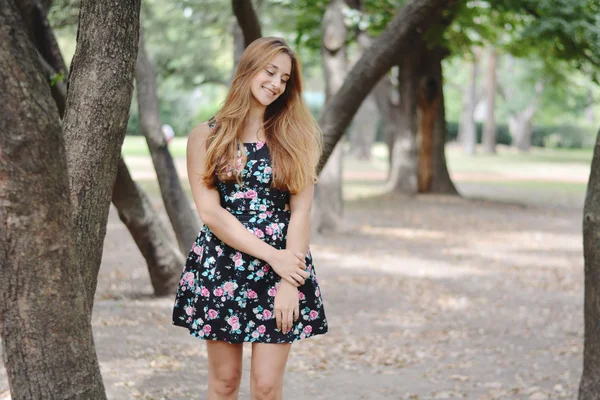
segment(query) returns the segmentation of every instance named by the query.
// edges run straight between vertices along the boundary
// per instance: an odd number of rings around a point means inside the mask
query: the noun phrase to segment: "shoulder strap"
[[[216,121],[215,116],[213,116],[209,119],[208,123],[210,128],[212,129],[216,125]]]

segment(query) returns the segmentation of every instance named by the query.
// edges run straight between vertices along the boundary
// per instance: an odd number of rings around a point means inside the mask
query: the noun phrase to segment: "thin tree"
[[[599,249],[600,237],[600,129],[596,141],[584,205],[583,218],[583,239],[585,270],[584,317],[584,337],[583,370],[580,383],[578,400],[597,400],[600,396],[600,297],[599,293],[600,281],[600,253]]]

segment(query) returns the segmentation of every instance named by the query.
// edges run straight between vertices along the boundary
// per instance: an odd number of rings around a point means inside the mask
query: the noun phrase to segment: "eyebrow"
[[[279,67],[273,64],[270,63],[267,65],[276,69],[279,69]],[[290,74],[285,73],[282,75],[288,75],[286,76],[290,77]]]

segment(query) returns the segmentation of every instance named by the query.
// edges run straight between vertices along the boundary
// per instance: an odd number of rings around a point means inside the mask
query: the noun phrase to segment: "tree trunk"
[[[343,211],[342,177],[343,167],[343,144],[341,140],[336,145],[327,163],[319,176],[319,180],[316,185],[312,211],[312,229],[315,233],[338,230],[342,223]],[[346,71],[347,63],[345,44],[347,33],[344,21],[343,11],[346,6],[342,0],[331,0],[322,21],[323,32],[322,49],[322,58],[326,89],[326,104],[342,85]]]
[[[459,128],[459,135],[461,144],[462,144],[464,153],[470,155],[474,155],[476,150],[477,138],[476,125],[474,117],[474,112],[477,105],[477,79],[479,67],[479,62],[476,50],[472,53],[474,58],[472,63],[470,63],[471,69],[471,74],[467,90],[463,94],[463,106]]]
[[[162,296],[173,294],[176,290],[181,269],[185,261],[185,257],[178,251],[177,244],[172,241],[160,219],[156,216],[149,198],[132,179],[124,161],[120,159],[118,167],[116,180],[112,194],[112,200],[117,208],[120,219],[127,227],[148,264],[148,269],[155,295]]]
[[[198,216],[193,210],[184,192],[172,157],[169,151],[166,140],[161,131],[158,100],[156,89],[156,79],[154,69],[145,51],[143,36],[143,30],[140,26],[140,36],[136,70],[137,95],[141,129],[146,139],[155,169],[164,205],[176,235],[182,253],[187,254],[195,240],[200,229],[200,222]]]
[[[81,269],[72,255],[72,232],[67,163],[59,116],[42,69],[39,57],[28,39],[22,19],[12,1],[6,1],[0,7],[0,115],[0,146],[2,153],[0,160],[0,279],[0,327],[4,350],[4,360],[12,399],[105,399],[104,388],[96,355],[84,285],[80,273]]]
[[[417,113],[418,125],[418,131],[417,135],[418,139],[418,191],[422,193],[430,192],[433,176],[433,153],[434,127],[436,123],[437,111],[441,96],[442,89],[441,82],[434,77],[430,75],[422,78],[420,82],[418,98],[419,109]]]
[[[353,125],[352,129],[349,133],[350,153],[356,157],[363,160],[371,160],[371,148],[375,142],[379,120],[377,117],[378,113],[377,106],[375,99],[374,88],[372,93],[365,99],[359,108],[353,120]],[[370,45],[371,39],[365,31],[360,31],[357,35],[357,40],[360,50],[358,53],[358,58]]]
[[[409,55],[405,56],[399,63],[398,86],[400,102],[396,110],[395,127],[390,162],[390,171],[386,189],[407,194],[415,194],[418,190],[417,167],[418,162],[416,133],[418,127],[416,118],[417,112],[417,85],[420,79],[419,67],[420,52],[424,51],[424,43],[415,37],[413,41],[413,46]]]
[[[131,101],[139,35],[139,18],[140,0],[132,0],[110,3],[98,0],[89,0],[81,4],[76,50],[71,66],[67,98],[67,106],[63,124],[70,181],[75,257],[83,278],[91,314],[101,259],[111,196],[121,149],[126,129]]]
[[[439,104],[436,108],[436,115],[433,134],[432,164],[432,177],[431,184],[429,188],[429,193],[439,193],[457,195],[458,193],[455,186],[451,180],[447,166],[447,161],[445,155],[445,150],[447,131],[445,113],[445,99],[443,89],[443,76],[442,61],[445,55],[446,49],[441,48],[433,52],[430,64],[433,68],[432,75],[439,86],[438,90],[440,94]]]
[[[373,90],[374,99],[375,99],[381,120],[381,125],[383,140],[386,144],[388,151],[388,162],[391,167],[392,164],[393,155],[392,153],[395,135],[400,123],[399,118],[400,114],[398,109],[399,105],[399,94],[397,88],[393,84],[390,75],[386,74],[377,84]],[[391,168],[388,171],[388,182],[390,179],[390,174],[392,170]]]
[[[497,79],[496,75],[497,63],[497,57],[495,49],[491,48],[489,51],[488,59],[486,83],[486,117],[483,129],[482,140],[482,150],[486,153],[496,153],[496,132],[495,109],[495,101],[497,89]]]
[[[251,1],[247,0],[232,0],[232,9],[238,23],[243,33],[244,41],[244,49],[255,40],[262,37],[261,28],[259,21]]]
[[[541,81],[538,81],[535,88],[535,96],[529,105],[523,110],[516,112],[509,116],[509,128],[513,141],[513,145],[517,147],[517,149],[523,152],[529,151],[531,147],[532,125],[532,121],[537,109],[540,97],[543,90],[543,85]]]
[[[424,32],[441,20],[446,12],[457,0],[412,0],[399,10],[383,32],[373,43],[347,75],[342,86],[328,104],[319,120],[326,145],[317,171],[321,171],[334,148],[335,144],[340,140],[353,117],[362,102],[376,84],[389,69],[410,50],[413,45],[411,39],[414,32]]]
[[[597,136],[584,205],[583,220],[583,240],[585,267],[584,320],[584,335],[583,370],[580,383],[578,400],[597,400],[600,396],[600,262],[600,130]]]
[[[154,291],[158,295],[164,292],[169,282],[179,276],[181,262],[184,258],[177,246],[172,246],[167,231],[169,230],[163,224],[143,221],[154,221],[159,219],[152,207],[137,210],[130,208],[139,205],[146,205],[147,194],[131,180],[122,180],[123,177],[129,177],[129,172],[125,164],[118,170],[113,191],[113,201],[120,215],[124,215],[130,220],[140,216],[141,221],[133,221],[128,224],[135,226],[135,229],[129,229],[136,243],[140,244],[139,249],[146,260],[151,278],[155,276],[161,277],[161,279],[151,279]],[[64,117],[64,105],[66,101],[66,89],[63,84],[52,86],[52,93],[59,110],[60,117]],[[53,68],[40,57],[44,71],[49,77],[56,73]],[[126,201],[114,202],[115,197],[126,199]],[[172,271],[174,277],[166,276],[165,271]],[[171,260],[171,266],[166,265],[166,260]]]

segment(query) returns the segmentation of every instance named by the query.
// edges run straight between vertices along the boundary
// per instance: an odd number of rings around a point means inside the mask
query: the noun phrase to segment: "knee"
[[[240,384],[241,376],[241,371],[230,371],[223,373],[213,374],[212,379],[211,379],[214,392],[220,396],[224,396],[225,397],[234,395],[238,390]]]
[[[280,389],[278,383],[269,376],[253,376],[252,379],[253,380],[254,398],[257,400],[265,400],[276,399]]]

